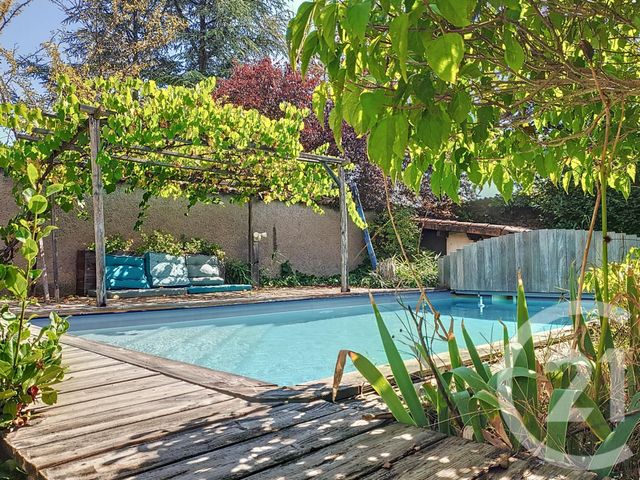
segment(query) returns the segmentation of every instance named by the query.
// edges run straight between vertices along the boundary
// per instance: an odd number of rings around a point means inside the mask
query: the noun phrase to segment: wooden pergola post
[[[346,197],[347,193],[346,176],[344,166],[341,164],[339,168],[339,185],[340,207],[340,237],[341,267],[341,292],[345,293],[350,291],[348,275],[348,217]]]
[[[57,231],[54,229],[51,234],[51,242],[52,260],[53,276],[54,298],[57,303],[60,299],[59,276],[59,263],[58,254],[57,235]],[[56,207],[55,200],[52,200],[51,217],[51,226],[55,227],[57,226],[56,213]]]
[[[248,258],[252,286],[259,287],[259,266],[257,256],[257,245],[253,238],[254,229],[253,226],[253,199],[250,197],[248,204],[248,234],[247,238]]]
[[[97,161],[100,148],[100,118],[94,114],[90,114],[88,120],[88,125],[90,140],[90,151],[92,190],[93,214],[95,243],[96,265],[96,306],[101,307],[106,306],[105,263],[105,237],[103,197],[104,193],[103,184],[100,166]]]

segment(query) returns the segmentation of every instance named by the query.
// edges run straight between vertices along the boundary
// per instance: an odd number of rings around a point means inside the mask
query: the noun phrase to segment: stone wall
[[[322,216],[308,208],[296,205],[290,206],[277,202],[268,204],[258,203],[253,206],[254,231],[267,232],[268,238],[261,243],[260,251],[261,265],[272,273],[278,274],[280,263],[288,259],[293,268],[309,274],[328,275],[340,273],[340,238],[339,211],[327,208]],[[176,236],[199,237],[219,243],[231,258],[247,260],[247,206],[233,204],[226,202],[222,205],[197,205],[187,211],[187,202],[171,199],[153,199],[142,230],[149,233],[155,229],[171,233]],[[91,202],[88,198],[86,206],[87,215],[81,215],[77,212],[59,215],[58,245],[60,285],[63,294],[73,293],[75,286],[75,272],[76,252],[93,242],[93,225],[91,215]],[[118,191],[105,197],[105,227],[107,235],[119,233],[126,238],[139,237],[133,230],[142,193],[129,193]],[[363,245],[362,232],[351,222],[349,228],[349,269],[355,268],[362,260]],[[0,178],[0,224],[4,225],[16,210],[11,193],[11,185],[7,179]],[[45,244],[48,264],[50,268],[50,239]],[[278,249],[274,255],[274,245]]]

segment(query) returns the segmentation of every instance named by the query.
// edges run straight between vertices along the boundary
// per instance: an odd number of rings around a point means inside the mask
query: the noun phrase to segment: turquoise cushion
[[[150,252],[145,254],[144,259],[146,272],[149,282],[152,287],[173,287],[188,286],[190,282],[188,277],[186,265],[184,257]]]
[[[107,278],[105,283],[108,290],[131,289],[145,289],[150,288],[146,279],[147,278],[134,280],[123,279]]]
[[[124,265],[107,265],[105,268],[105,273],[107,278],[111,278],[121,280],[137,280],[146,279],[144,268],[135,267]]]
[[[149,287],[144,268],[144,262],[142,258],[138,257],[118,255],[107,255],[105,259],[105,283],[107,289],[140,289]]]
[[[223,268],[221,263],[216,256],[200,255],[187,255],[185,259],[189,278],[192,285],[220,285],[224,283],[223,274],[222,272]]]
[[[123,265],[136,267],[144,269],[144,259],[141,257],[125,255],[106,255],[105,260],[106,260],[105,265],[108,266],[114,266]]]
[[[220,292],[244,291],[253,289],[251,285],[237,284],[232,284],[228,285],[222,285],[200,286],[192,286],[187,289],[189,294],[213,293]]]

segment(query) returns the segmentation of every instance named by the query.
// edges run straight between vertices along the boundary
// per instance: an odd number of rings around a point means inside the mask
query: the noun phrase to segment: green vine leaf
[[[516,72],[519,72],[523,67],[525,59],[525,54],[522,47],[515,38],[511,31],[507,30],[504,34],[505,60],[508,66]]]
[[[464,54],[464,41],[461,35],[457,33],[447,33],[426,44],[426,57],[429,64],[436,74],[443,80],[447,82],[454,83],[457,81],[457,77]]]

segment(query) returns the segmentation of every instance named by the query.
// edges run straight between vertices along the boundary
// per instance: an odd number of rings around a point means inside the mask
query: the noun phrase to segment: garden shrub
[[[227,259],[225,262],[225,282],[229,284],[251,284],[251,269],[249,263],[236,259]]]
[[[205,255],[214,256],[223,261],[225,260],[226,254],[220,245],[205,239],[197,237],[182,237],[180,240],[170,233],[154,230],[151,234],[141,233],[141,241],[134,247],[134,239],[125,239],[122,235],[118,234],[111,235],[106,238],[105,245],[105,250],[107,254],[123,253],[132,253],[139,255],[149,252],[161,253],[178,256],[187,255],[195,255],[200,254]],[[237,274],[237,278],[244,278],[244,275],[237,270],[241,267],[235,264],[230,268],[233,270],[232,275]],[[91,250],[95,250],[95,244],[91,243],[87,248]],[[236,283],[251,283],[249,282],[233,282]],[[250,272],[248,276],[250,281]]]
[[[69,323],[52,311],[49,316],[50,323],[37,331],[29,324],[32,317],[27,314],[28,307],[35,303],[28,294],[42,273],[35,265],[39,250],[38,244],[56,228],[46,225],[44,214],[50,209],[47,197],[59,190],[49,187],[45,192],[38,179],[40,174],[34,164],[28,164],[27,171],[30,187],[23,189],[24,214],[19,221],[13,221],[3,230],[12,232],[18,243],[23,262],[6,264],[0,264],[0,291],[8,291],[13,302],[6,302],[0,309],[0,429],[21,426],[28,420],[27,406],[39,400],[49,405],[57,402],[57,393],[53,386],[63,379],[61,336],[67,331]]]
[[[134,251],[134,243],[133,239],[126,239],[120,234],[113,234],[105,237],[105,252],[108,254],[126,253]],[[95,251],[95,243],[88,244],[88,250]]]
[[[547,180],[537,179],[528,192],[519,191],[507,202],[499,196],[474,200],[462,204],[456,212],[459,219],[465,221],[522,226],[532,228],[569,229],[588,229],[594,206],[595,196],[583,192],[580,188],[569,186],[567,191]],[[622,194],[613,190],[608,192],[607,205],[608,226],[611,231],[630,234],[640,234],[640,189],[635,185],[630,188],[629,198],[625,199]],[[601,220],[600,215],[597,220],[598,225]]]
[[[409,262],[398,256],[394,256],[384,260],[379,264],[377,272],[369,272],[369,281],[361,281],[362,286],[374,288],[407,288],[432,287],[437,286],[438,280],[438,255],[430,251],[420,251],[414,255],[413,259]]]
[[[379,260],[403,255],[395,232],[387,210],[383,210],[370,225],[370,230],[373,246]],[[411,258],[419,251],[421,233],[421,229],[415,219],[417,214],[414,209],[407,207],[394,207],[392,210],[396,227],[407,255]]]
[[[416,288],[420,286],[433,287],[437,286],[438,278],[438,255],[430,251],[420,251],[414,255],[411,264],[399,258],[396,268],[396,273],[400,286]]]
[[[221,260],[225,260],[225,252],[219,244],[200,238],[195,237],[183,241],[183,250],[184,254],[200,254],[214,256]]]
[[[147,252],[163,253],[171,255],[179,256],[183,254],[183,250],[182,243],[171,234],[159,231],[160,230],[154,230],[151,234],[141,233],[141,242],[135,252],[141,255]]]

